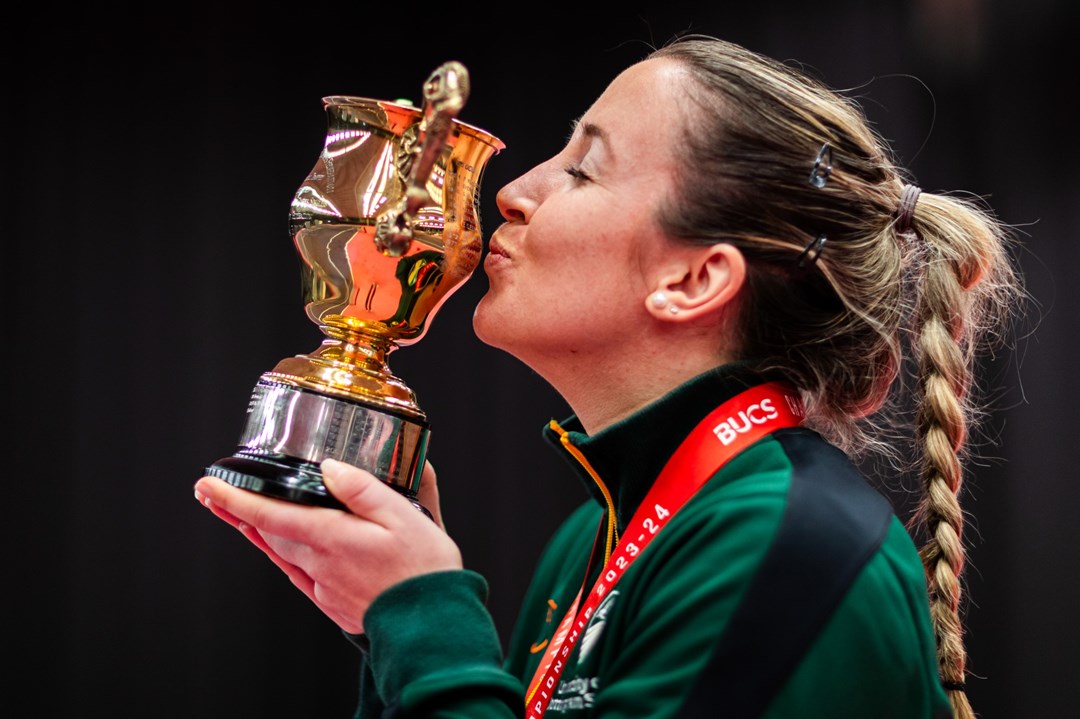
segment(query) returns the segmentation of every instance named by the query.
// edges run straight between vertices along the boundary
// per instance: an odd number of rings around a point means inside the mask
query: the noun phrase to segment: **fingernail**
[[[331,475],[339,470],[340,465],[344,464],[338,460],[327,458],[322,461],[321,466],[323,477],[323,483],[327,488],[332,490],[333,488],[334,481]]]

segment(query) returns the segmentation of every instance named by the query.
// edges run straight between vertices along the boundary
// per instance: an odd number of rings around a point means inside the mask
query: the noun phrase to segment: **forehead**
[[[650,59],[638,63],[626,69],[614,79],[581,119],[578,131],[585,127],[598,128],[615,159],[624,163],[661,162],[666,165],[675,158],[675,143],[685,128],[686,108],[686,93],[689,86],[689,75],[687,70],[677,62],[669,59]]]

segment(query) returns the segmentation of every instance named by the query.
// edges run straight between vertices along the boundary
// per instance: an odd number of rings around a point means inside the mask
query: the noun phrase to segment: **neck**
[[[539,372],[563,397],[577,416],[586,432],[593,434],[621,420],[689,380],[730,360],[730,358],[718,355],[713,347],[709,352],[671,351],[669,346],[660,351],[621,356],[614,361],[610,358],[553,363],[557,369]]]

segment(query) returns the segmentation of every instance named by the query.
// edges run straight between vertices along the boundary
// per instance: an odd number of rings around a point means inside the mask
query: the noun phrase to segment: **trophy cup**
[[[397,347],[417,342],[425,334],[428,322],[449,295],[473,274],[482,252],[478,191],[486,163],[505,146],[493,135],[456,119],[469,93],[468,71],[458,62],[448,62],[436,69],[424,84],[422,110],[407,103],[346,96],[323,97],[329,127],[320,157],[290,203],[290,232],[300,259],[306,313],[326,337],[312,353],[286,358],[260,377],[252,393],[237,451],[206,468],[206,472],[239,487],[299,503],[345,509],[323,485],[319,462],[331,457],[361,467],[404,494],[419,509],[430,515],[417,499],[430,429],[413,391],[389,370],[386,357]]]

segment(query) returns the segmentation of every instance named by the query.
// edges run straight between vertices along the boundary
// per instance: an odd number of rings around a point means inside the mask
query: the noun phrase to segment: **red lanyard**
[[[554,693],[567,659],[602,599],[607,595],[642,551],[678,510],[729,460],[751,444],[778,429],[800,425],[804,413],[798,394],[788,385],[774,382],[756,386],[728,400],[702,420],[682,443],[668,461],[631,520],[580,611],[576,609],[583,594],[583,587],[556,631],[526,695],[526,719],[541,719]]]

